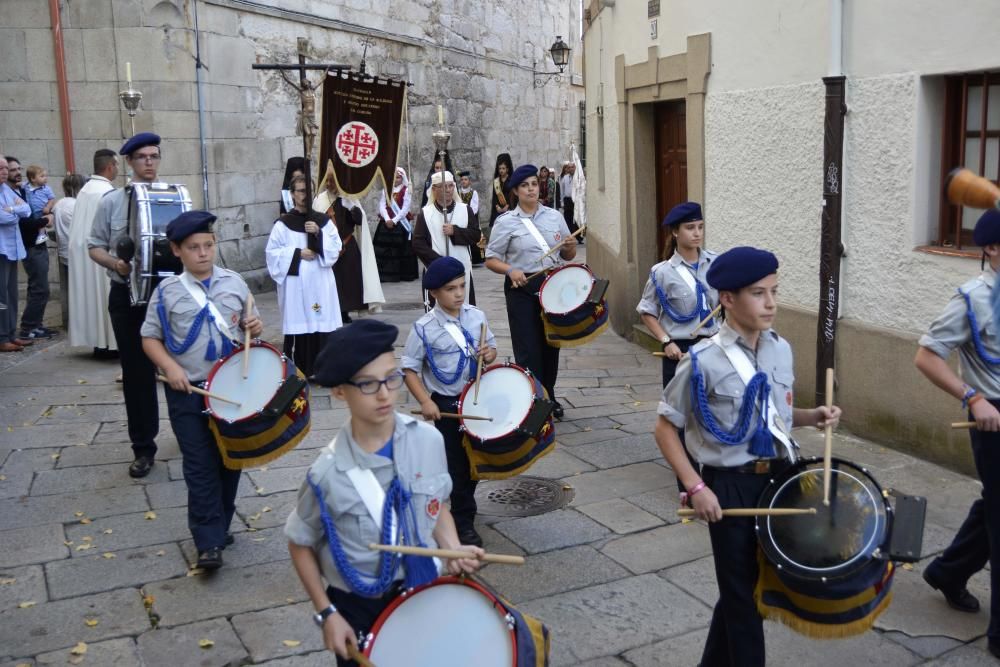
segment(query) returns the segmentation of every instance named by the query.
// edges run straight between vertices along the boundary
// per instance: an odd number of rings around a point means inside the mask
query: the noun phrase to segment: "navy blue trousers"
[[[214,547],[223,547],[226,533],[229,529],[235,510],[235,501],[241,472],[225,468],[214,437],[208,427],[209,416],[204,415],[204,400],[201,396],[176,391],[167,386],[165,390],[170,421],[182,454],[182,467],[188,492],[188,525],[199,553]]]
[[[474,529],[474,520],[477,509],[475,493],[478,482],[470,478],[470,462],[463,446],[459,420],[445,418],[435,421],[435,426],[443,436],[449,473],[452,480],[452,490],[450,498],[450,507],[459,535]],[[447,396],[435,393],[430,396],[442,412],[457,412],[457,396]]]
[[[513,352],[517,364],[531,371],[547,390],[550,399],[555,400],[554,388],[557,380],[560,348],[550,346],[547,342],[541,317],[541,308],[537,294],[546,276],[540,274],[521,288],[514,288],[509,277],[504,280],[504,291]]]
[[[129,287],[122,283],[112,282],[109,293],[109,312],[118,349],[123,379],[123,386],[129,436],[135,458],[146,456],[152,458],[158,449],[155,440],[159,427],[159,410],[157,390],[156,369],[142,349],[140,330],[146,316],[147,305],[131,306]]]

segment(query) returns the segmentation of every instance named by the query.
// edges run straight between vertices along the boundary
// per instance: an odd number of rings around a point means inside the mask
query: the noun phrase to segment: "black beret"
[[[711,287],[717,290],[734,291],[752,284],[777,271],[779,264],[775,255],[768,251],[744,246],[733,248],[717,257],[711,264],[706,276],[707,281]]]
[[[422,280],[422,287],[427,290],[439,289],[449,282],[461,276],[465,275],[465,268],[461,261],[452,256],[444,256],[436,259],[429,265],[424,274]]]
[[[510,177],[507,183],[508,190],[514,189],[530,177],[536,176],[537,178],[538,170],[534,165],[526,164],[516,168]]]
[[[358,320],[334,331],[327,336],[327,340],[316,359],[314,379],[321,386],[332,387],[344,384],[366,365],[385,352],[391,352],[398,333],[398,327],[378,320],[365,318]]]
[[[464,170],[457,173],[460,178],[463,177],[469,177],[471,176],[470,171],[466,170]]]
[[[671,226],[694,221],[703,220],[703,216],[701,206],[696,202],[685,202],[672,208],[662,222],[663,226]]]
[[[991,244],[1000,243],[1000,210],[994,209],[987,209],[978,220],[973,231],[973,241],[977,246],[984,247]]]
[[[120,149],[119,154],[124,156],[128,156],[135,151],[144,147],[151,146],[159,146],[161,142],[161,137],[155,133],[147,132],[143,132],[133,136],[124,143]]]
[[[205,232],[213,233],[212,224],[217,220],[216,216],[207,211],[201,210],[192,210],[184,212],[169,222],[166,228],[166,235],[169,241],[178,244],[193,234]]]

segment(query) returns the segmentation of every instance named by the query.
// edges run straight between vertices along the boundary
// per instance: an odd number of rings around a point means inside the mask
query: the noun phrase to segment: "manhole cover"
[[[493,481],[483,481],[479,483],[475,494],[478,507],[478,513],[491,516],[520,517],[542,514],[562,507],[571,502],[574,496],[573,489],[556,480],[530,476],[520,476],[509,479]]]

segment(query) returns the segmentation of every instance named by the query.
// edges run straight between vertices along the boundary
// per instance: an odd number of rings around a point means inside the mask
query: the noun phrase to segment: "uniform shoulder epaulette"
[[[987,285],[980,275],[971,279],[970,279],[959,288],[963,293],[969,294],[974,290],[981,287],[987,287]]]

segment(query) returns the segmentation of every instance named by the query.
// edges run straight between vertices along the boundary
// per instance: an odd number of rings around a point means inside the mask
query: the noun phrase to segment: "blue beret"
[[[204,210],[192,210],[184,212],[169,222],[166,228],[166,236],[170,242],[179,243],[193,234],[203,232],[213,233],[212,223],[216,221],[216,216]]]
[[[147,132],[143,132],[133,136],[123,144],[119,152],[119,155],[128,156],[135,151],[141,148],[149,146],[159,146],[161,142],[161,137],[155,133]]]
[[[511,190],[517,187],[528,178],[533,176],[537,176],[538,170],[534,165],[526,164],[518,167],[514,170],[507,183],[508,190]]]
[[[451,256],[444,256],[436,259],[429,265],[424,274],[422,280],[422,284],[423,288],[428,290],[439,289],[449,282],[461,276],[465,275],[465,268],[461,261]]]
[[[391,352],[398,333],[397,327],[379,320],[366,318],[355,321],[328,334],[326,343],[316,358],[314,380],[322,386],[332,387],[344,384],[366,365],[385,352]]]
[[[779,264],[775,255],[769,251],[743,246],[733,248],[722,254],[712,261],[707,273],[706,278],[710,286],[717,290],[734,291],[752,284],[777,271]]]
[[[1000,210],[994,209],[987,209],[978,220],[973,231],[973,241],[977,246],[984,247],[991,244],[1000,243]]]
[[[672,208],[662,222],[663,226],[671,226],[694,221],[703,220],[702,210],[700,204],[696,202],[685,202]]]

